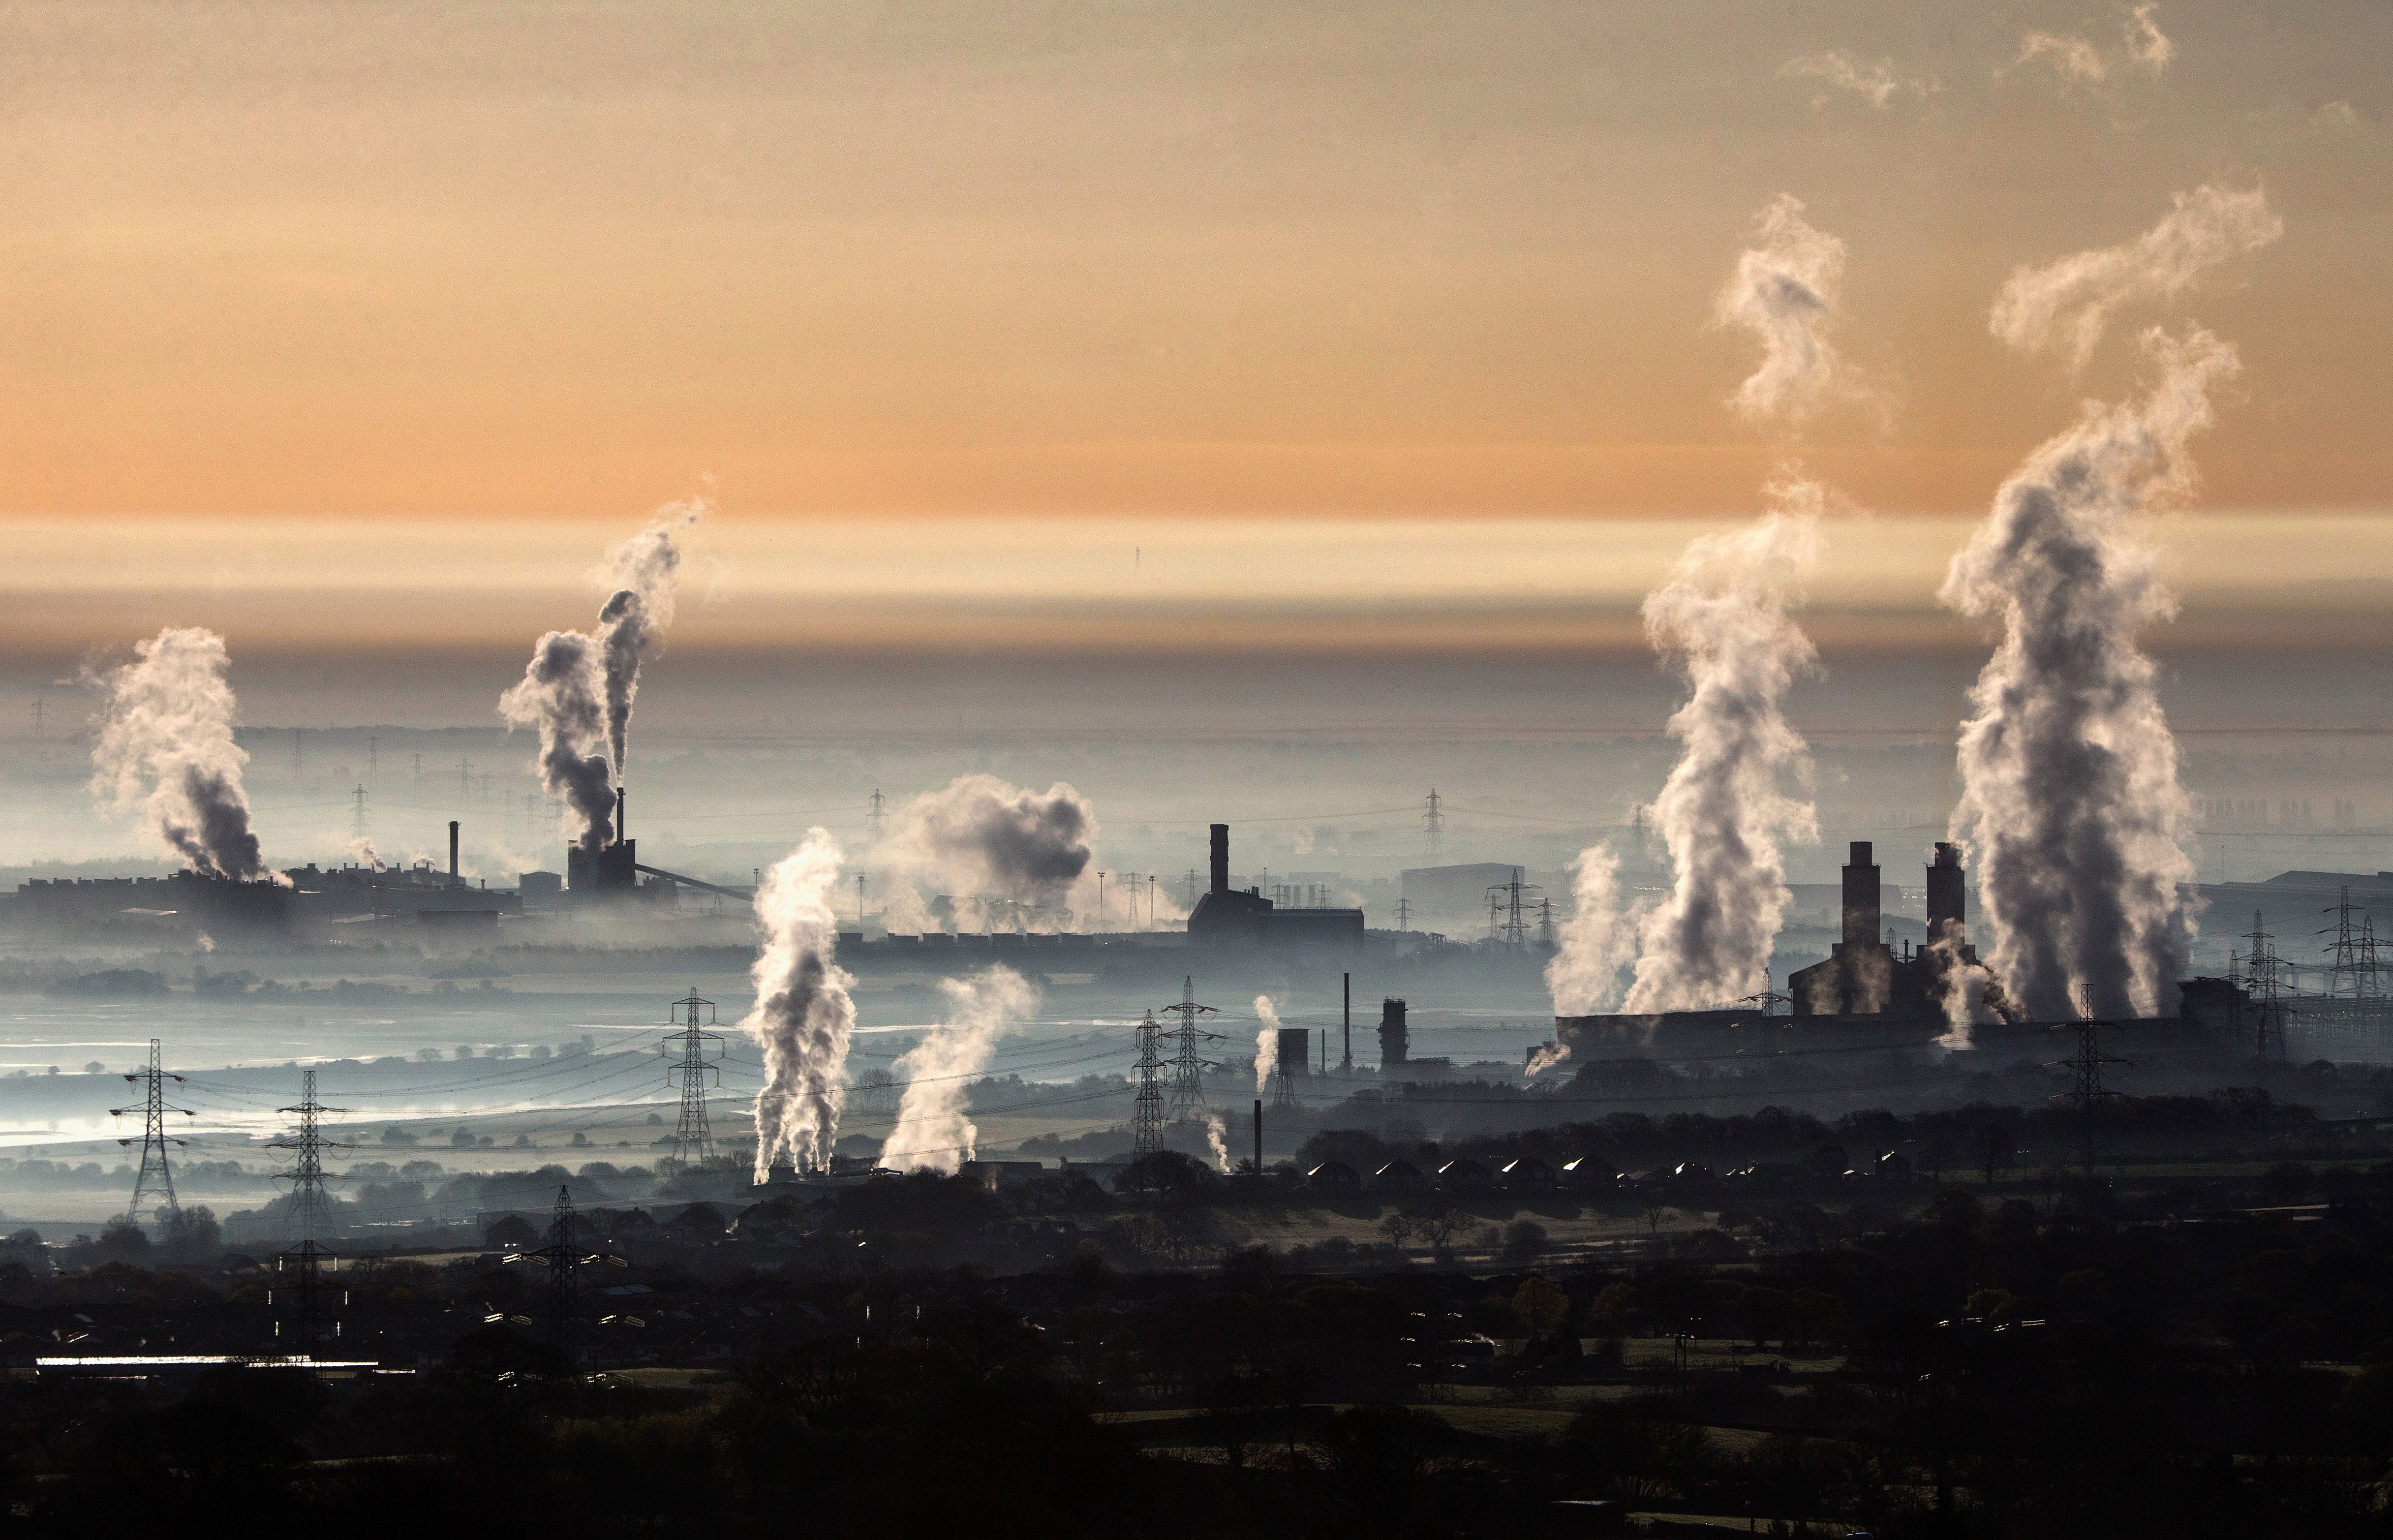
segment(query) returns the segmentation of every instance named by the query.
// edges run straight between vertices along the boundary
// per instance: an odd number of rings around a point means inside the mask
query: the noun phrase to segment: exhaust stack
[[[459,853],[460,840],[460,822],[451,819],[449,823],[449,875],[451,887],[461,885],[461,877]]]
[[[1225,824],[1211,824],[1210,829],[1210,893],[1224,894],[1229,890],[1229,826]]]

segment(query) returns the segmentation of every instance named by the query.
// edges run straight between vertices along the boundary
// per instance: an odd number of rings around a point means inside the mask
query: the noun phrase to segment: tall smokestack
[[[1351,972],[1341,974],[1342,1000],[1341,1021],[1342,1022],[1340,1071],[1351,1071],[1353,1064],[1352,1053]]]
[[[459,885],[461,879],[459,853],[460,838],[460,823],[456,820],[451,820],[448,825],[449,834],[449,867],[450,885],[454,886]]]
[[[1957,930],[1966,926],[1966,885],[1957,844],[1939,841],[1934,847],[1934,858],[1926,870],[1927,896],[1927,933],[1931,944],[1945,934],[1948,924]]]
[[[1262,1115],[1263,1103],[1262,1098],[1257,1098],[1253,1103],[1254,1117],[1254,1164],[1256,1172],[1259,1177],[1263,1169],[1262,1141]]]
[[[626,802],[625,790],[619,784],[616,792],[616,809],[615,832],[617,843],[622,843],[626,837],[624,818]]]
[[[1864,946],[1879,942],[1881,926],[1879,868],[1874,862],[1872,842],[1851,842],[1849,863],[1842,870],[1843,942],[1849,947]]]
[[[1213,823],[1210,827],[1210,892],[1217,894],[1227,893],[1229,886],[1229,825]]]

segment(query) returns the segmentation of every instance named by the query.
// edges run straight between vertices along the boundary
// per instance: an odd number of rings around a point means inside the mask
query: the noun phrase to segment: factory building
[[[1365,912],[1358,908],[1281,908],[1254,889],[1234,890],[1229,883],[1229,826],[1223,824],[1210,825],[1210,885],[1188,919],[1187,931],[1193,944],[1218,946],[1290,946],[1306,945],[1359,947],[1365,940]]]
[[[1975,950],[1966,943],[1965,876],[1956,844],[1939,842],[1926,871],[1926,930],[1932,946],[1916,948],[1905,941],[1899,951],[1884,939],[1880,904],[1883,889],[1871,842],[1851,842],[1849,861],[1843,869],[1842,938],[1832,946],[1831,958],[1789,975],[1789,993],[1794,1015],[1859,1015],[1942,1018],[1945,976],[1955,952],[1934,950],[1934,940],[1949,936],[1961,962],[1975,962]]]

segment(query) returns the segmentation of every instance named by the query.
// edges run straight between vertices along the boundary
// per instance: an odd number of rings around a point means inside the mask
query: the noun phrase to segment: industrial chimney
[[[1874,861],[1872,842],[1850,842],[1849,864],[1842,868],[1842,941],[1847,947],[1865,949],[1880,943],[1880,870]]]
[[[1382,1018],[1378,1030],[1380,1046],[1382,1070],[1404,1065],[1408,1058],[1408,1028],[1406,1017],[1407,1001],[1402,998],[1384,998]]]
[[[626,842],[625,813],[626,798],[624,790],[620,784],[617,790],[615,829],[616,842],[621,845]]]
[[[1957,844],[1939,841],[1934,847],[1933,860],[1926,870],[1928,935],[1931,944],[1945,935],[1947,924],[1958,931],[1966,925],[1966,881]]]
[[[451,886],[461,885],[459,849],[460,823],[451,819],[449,823],[449,874]]]
[[[1210,892],[1214,894],[1225,894],[1229,888],[1229,825],[1217,823],[1210,826]]]

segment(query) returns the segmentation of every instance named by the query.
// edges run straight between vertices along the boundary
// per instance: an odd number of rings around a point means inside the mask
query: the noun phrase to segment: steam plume
[[[1544,971],[1557,1015],[1576,1016],[1607,1011],[1621,998],[1621,972],[1635,959],[1637,930],[1624,911],[1617,882],[1617,858],[1610,849],[1600,845],[1585,849],[1573,864],[1575,911],[1559,928],[1559,946]]]
[[[628,727],[643,660],[673,618],[680,555],[673,535],[698,521],[707,510],[704,502],[693,500],[669,505],[650,527],[609,550],[606,560],[616,587],[600,613],[608,740],[617,778],[621,778],[625,763]]]
[[[92,791],[110,811],[122,813],[138,803],[153,836],[193,871],[243,881],[268,877],[242,779],[248,756],[234,740],[235,698],[226,677],[229,659],[222,637],[203,628],[168,628],[135,645],[135,659],[107,671],[97,679],[106,693],[93,754]]]
[[[1262,1025],[1257,1035],[1257,1050],[1255,1061],[1255,1083],[1258,1095],[1265,1090],[1270,1077],[1277,1065],[1280,1021],[1273,1002],[1267,995],[1257,995],[1253,1003]]]
[[[1223,1114],[1210,1109],[1205,1116],[1205,1131],[1210,1151],[1215,1158],[1219,1169],[1225,1175],[1233,1170],[1232,1162],[1225,1142],[1226,1121]]]
[[[1013,970],[997,965],[964,980],[942,979],[939,985],[948,999],[948,1017],[897,1061],[897,1068],[910,1077],[903,1093],[896,1124],[881,1153],[880,1164],[899,1169],[955,1173],[964,1161],[976,1158],[977,1128],[965,1113],[970,1084],[985,1071],[999,1038],[1035,1009],[1038,992]]]
[[[1529,1057],[1524,1069],[1524,1077],[1532,1078],[1571,1057],[1573,1052],[1568,1042],[1559,1040],[1537,1050]]]
[[[1781,415],[1800,418],[1840,389],[1840,359],[1826,336],[1843,271],[1846,249],[1841,240],[1812,228],[1802,217],[1803,202],[1783,193],[1763,209],[1756,223],[1762,244],[1741,253],[1732,277],[1715,299],[1715,325],[1741,326],[1752,331],[1764,346],[1763,362],[1730,399],[1742,415],[1755,419]]]
[[[2153,228],[2129,243],[2078,253],[2043,268],[2017,268],[1996,298],[1989,321],[1993,333],[2014,348],[2066,350],[2073,368],[2083,369],[2113,315],[2130,302],[2168,300],[2187,291],[2207,268],[2273,241],[2282,233],[2282,220],[2269,208],[2262,189],[2238,191],[2207,185],[2174,197],[2175,208]]]
[[[1972,1048],[1974,1027],[1995,1024],[2003,1018],[1998,1005],[2003,996],[1998,983],[1987,966],[1964,955],[1965,929],[1949,920],[1929,948],[1942,975],[1942,1004],[1949,1027],[1936,1041],[1939,1046],[1956,1051]]]
[[[1089,868],[1097,824],[1092,805],[1070,785],[1059,781],[1040,794],[986,775],[960,777],[943,790],[915,797],[899,810],[881,856],[899,870],[936,880],[957,894],[990,897],[1020,925],[1053,928],[1075,883]]]
[[[613,796],[609,782],[604,681],[596,656],[599,644],[586,633],[556,630],[541,637],[523,678],[502,696],[498,709],[511,726],[535,727],[541,738],[538,763],[544,789],[566,803],[584,847],[595,850],[607,845],[612,829]]]
[[[1963,727],[1958,759],[1964,788],[1951,827],[1973,849],[1994,943],[1988,960],[2010,1002],[2033,1019],[2152,1012],[2169,1008],[2190,937],[2177,886],[2194,874],[2177,841],[2189,811],[2171,737],[2138,633],[2175,611],[2151,554],[2122,528],[2131,515],[2185,495],[2195,478],[2184,448],[2211,421],[2210,390],[2239,369],[2234,349],[2196,327],[2180,341],[2153,329],[2143,340],[2159,379],[2143,400],[2107,409],[2090,406],[2079,424],[2041,446],[1998,491],[1991,515],[1952,563],[1940,598],[1965,614],[2000,618],[2003,637],[1971,692],[1976,713]]]
[[[1770,488],[1777,507],[1747,529],[1693,542],[1669,581],[1647,597],[1643,609],[1648,637],[1689,681],[1692,695],[1667,725],[1685,748],[1653,807],[1676,868],[1673,892],[1641,924],[1639,961],[1625,1010],[1637,1014],[1717,1006],[1753,994],[1767,984],[1769,953],[1787,898],[1780,841],[1817,839],[1812,809],[1778,791],[1781,774],[1809,770],[1805,744],[1785,721],[1781,703],[1795,676],[1814,663],[1812,644],[1787,616],[1788,584],[1799,581],[1816,560],[1822,489],[1810,482],[1786,478]]]
[[[798,848],[768,870],[753,902],[764,942],[752,972],[757,1001],[739,1026],[762,1046],[766,1081],[753,1104],[757,1134],[753,1176],[762,1183],[778,1157],[785,1155],[801,1170],[825,1168],[832,1152],[843,1103],[843,1067],[856,1014],[847,989],[853,979],[834,961],[837,923],[829,897],[840,869],[841,849],[827,830],[816,827]]]

